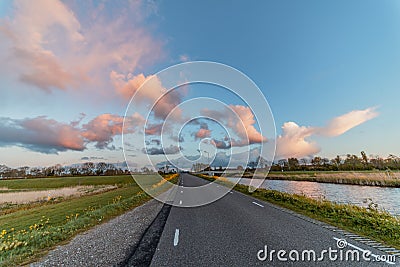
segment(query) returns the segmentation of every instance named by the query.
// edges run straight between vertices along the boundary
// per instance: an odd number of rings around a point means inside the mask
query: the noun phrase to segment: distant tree
[[[361,159],[357,157],[357,155],[346,154],[346,160],[345,158],[344,164],[347,170],[359,170],[363,169],[363,165]]]
[[[91,175],[95,174],[95,164],[92,162],[86,162],[82,164],[80,170],[81,168],[81,174],[84,175]]]
[[[258,166],[258,162],[256,161],[251,161],[247,164],[247,168],[251,170],[257,169],[255,168]]]
[[[307,158],[303,158],[301,159],[300,160],[300,161],[302,165],[302,169],[305,170],[306,170],[306,169],[308,165],[309,160]]]
[[[74,176],[76,176],[81,174],[78,169],[79,168],[73,167],[72,166],[69,170],[69,173]]]
[[[26,177],[28,174],[30,168],[28,166],[24,166],[19,168],[18,169],[21,174],[21,177]]]
[[[385,167],[384,160],[378,155],[370,155],[370,164],[371,164],[373,168],[381,170],[385,169]]]
[[[108,176],[112,175],[116,175],[117,173],[117,169],[113,164],[107,163],[106,172],[105,170],[105,175],[109,175]]]
[[[148,167],[145,166],[141,168],[141,171],[144,173],[149,173],[150,171]]]
[[[389,158],[386,158],[385,162],[386,168],[393,169],[399,169],[400,167],[400,158],[392,154],[391,154],[387,157]]]
[[[266,161],[262,156],[258,156],[256,160],[257,166],[257,168],[265,168],[266,166]]]
[[[291,170],[298,170],[299,168],[299,162],[297,158],[288,158],[287,163],[288,161],[288,169]]]
[[[333,159],[331,160],[334,165],[335,165],[338,170],[339,170],[341,165],[342,161],[341,157],[338,155]]]
[[[63,173],[65,169],[61,164],[57,164],[51,167],[53,170],[54,176],[61,176]]]
[[[102,175],[106,172],[107,168],[107,164],[104,162],[98,162],[96,165],[96,171],[97,175]]]
[[[329,160],[328,158],[322,158],[321,161],[322,165],[326,168],[330,168],[328,166],[330,161]]]
[[[280,166],[281,170],[282,171],[286,170],[288,167],[288,161],[285,159],[280,159],[282,160],[278,160],[278,165]]]
[[[54,167],[46,167],[48,168],[44,168],[44,172],[45,176],[54,176]]]
[[[368,167],[369,163],[368,157],[367,156],[365,152],[366,151],[361,151],[362,163],[363,161],[364,169],[366,169]]]
[[[317,156],[315,156],[311,161],[311,163],[314,167],[319,168],[321,164],[322,160],[321,157]]]

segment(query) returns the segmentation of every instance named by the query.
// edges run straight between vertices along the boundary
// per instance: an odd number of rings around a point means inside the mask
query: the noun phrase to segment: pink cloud
[[[96,142],[96,147],[101,148],[106,148],[113,140],[113,136],[122,134],[123,128],[123,123],[124,119],[122,116],[109,114],[103,114],[98,116],[92,120],[88,123],[82,126],[82,136],[90,142]],[[138,127],[144,124],[144,118],[137,113],[125,119],[125,123],[129,125],[125,133],[134,133]]]
[[[194,124],[199,124],[200,126],[199,130],[196,132],[192,133],[192,137],[193,135],[195,139],[202,139],[207,138],[211,136],[211,130],[209,130],[208,124],[205,122],[199,122],[199,121],[195,119],[190,122]]]
[[[171,118],[176,121],[182,119],[182,111],[179,107],[176,108],[182,101],[182,97],[178,91],[174,90],[168,91],[162,84],[156,75],[150,75],[146,77],[142,74],[131,77],[131,75],[125,76],[114,71],[110,72],[110,78],[118,94],[128,101],[134,96],[134,100],[136,104],[145,103],[154,107],[153,108],[154,116],[159,119],[165,119],[171,112],[175,108]]]
[[[202,110],[202,115],[206,116],[220,122],[223,122],[223,124],[231,129],[240,139],[231,138],[229,146],[228,144],[222,145],[222,143],[218,142],[217,143],[221,144],[221,147],[239,146],[243,146],[251,144],[266,142],[267,140],[255,127],[256,121],[251,109],[248,107],[240,105],[230,105],[222,111],[211,110],[206,108]]]
[[[111,71],[110,75],[110,79],[112,82],[117,93],[125,99],[130,101],[130,99],[144,83],[146,81],[146,77],[142,74],[135,76],[130,79],[126,80],[126,76],[118,73],[114,71]],[[148,76],[147,79],[151,78],[153,76]],[[140,96],[143,97],[143,95]]]
[[[0,118],[0,146],[5,146],[14,145],[21,146],[34,151],[45,153],[57,153],[61,151],[72,150],[80,151],[85,150],[87,144],[94,143],[97,148],[110,148],[109,145],[113,140],[114,136],[122,134],[123,126],[123,117],[118,115],[106,114],[102,114],[93,119],[80,127],[75,120],[69,124],[56,121],[43,116],[19,120],[8,118]],[[125,129],[124,133],[134,133],[144,125],[144,119],[137,113],[129,117],[125,118]]]
[[[0,145],[4,146],[13,145],[21,146],[34,151],[45,153],[56,153],[59,151],[74,150],[78,150],[80,151],[85,149],[85,143],[82,137],[79,129],[69,124],[61,123],[43,116],[39,117],[19,120],[8,118],[0,118]]]
[[[145,130],[145,134],[152,135],[160,135],[161,133],[162,128],[163,124],[155,124],[153,125],[149,125]]]
[[[15,7],[14,16],[11,20],[7,21],[2,31],[7,39],[11,41],[10,54],[14,56],[11,59],[16,61],[18,71],[20,80],[48,91],[53,87],[63,89],[75,83],[81,75],[79,71],[75,71],[69,66],[59,57],[55,54],[54,49],[49,48],[54,44],[49,39],[63,36],[64,45],[73,45],[81,42],[85,39],[80,32],[81,25],[72,12],[64,4],[59,1],[43,0],[33,2],[29,1],[16,1],[14,5]]]
[[[353,128],[361,124],[378,116],[378,114],[374,108],[368,108],[364,110],[355,110],[332,119],[326,127],[313,127],[299,126],[293,122],[284,123],[282,127],[282,135],[278,136],[276,146],[276,158],[283,158],[295,157],[299,158],[314,155],[321,151],[320,150],[319,146],[314,142],[307,140],[310,137],[314,135],[320,135],[329,137],[333,137],[341,135]]]
[[[76,150],[84,150],[84,143],[81,137],[79,130],[68,124],[61,123],[51,119],[47,119],[45,116],[35,118],[23,120],[20,125],[28,131],[30,131],[36,135],[40,135],[44,134],[43,138],[49,138],[51,143],[58,145],[67,149]]]
[[[211,130],[207,129],[200,128],[195,134],[195,138],[197,139],[201,139],[210,137],[211,135]]]
[[[97,92],[107,84],[103,77],[112,69],[123,72],[134,72],[139,65],[151,63],[161,55],[161,43],[154,39],[150,33],[143,26],[142,20],[145,16],[141,13],[141,3],[124,6],[124,11],[116,17],[110,18],[103,3],[98,5],[90,23],[81,23],[77,16],[68,5],[58,0],[44,0],[30,1],[16,0],[14,6],[14,13],[4,24],[0,29],[0,42],[8,49],[5,56],[10,62],[21,81],[49,92],[55,89],[67,89],[71,87],[88,89],[88,83],[96,87]],[[82,21],[86,21],[85,17]]]
[[[64,68],[55,56],[49,51],[31,51],[15,48],[15,55],[26,70],[22,71],[19,78],[22,82],[33,85],[47,91],[51,91],[52,88],[58,88],[64,90],[71,86],[76,86],[77,84],[79,74],[73,73]]]
[[[235,129],[237,134],[244,140],[247,138],[249,144],[260,143],[267,141],[267,139],[261,135],[254,126],[256,122],[254,115],[249,107],[244,106],[240,105],[230,105],[229,107],[239,116],[240,121],[235,122],[231,122],[233,125],[233,129]]]

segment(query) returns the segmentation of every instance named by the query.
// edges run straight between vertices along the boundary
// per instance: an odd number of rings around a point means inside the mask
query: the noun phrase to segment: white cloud
[[[378,113],[375,108],[368,108],[363,110],[355,110],[332,119],[326,127],[312,127],[300,126],[293,122],[286,122],[282,127],[282,135],[278,136],[277,143],[276,158],[287,158],[294,157],[298,158],[315,155],[321,151],[320,147],[314,142],[308,140],[308,138],[314,135],[318,135],[330,137],[340,136],[349,130],[361,124],[378,116]]]
[[[319,134],[329,136],[336,136],[340,135],[357,126],[361,124],[378,116],[379,115],[376,108],[372,107],[362,110],[355,110],[335,118],[330,121],[327,126],[319,129]]]
[[[299,158],[311,155],[318,153],[320,149],[316,143],[305,140],[315,133],[315,128],[300,126],[293,122],[286,122],[282,127],[282,135],[278,136],[276,146],[276,158],[287,158],[294,157]]]

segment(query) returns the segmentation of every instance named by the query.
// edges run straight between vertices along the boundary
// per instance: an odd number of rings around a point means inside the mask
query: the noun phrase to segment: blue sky
[[[380,155],[400,154],[400,145],[396,138],[400,128],[396,121],[400,111],[399,100],[400,70],[400,4],[396,1],[336,1],[332,2],[312,1],[262,1],[249,3],[245,1],[172,1],[138,2],[132,5],[122,2],[83,2],[71,1],[48,3],[38,1],[37,6],[51,6],[65,21],[50,18],[43,20],[34,14],[39,11],[27,3],[4,1],[0,2],[0,56],[6,64],[0,67],[1,99],[0,115],[3,119],[3,133],[0,137],[0,163],[15,166],[79,162],[83,156],[98,156],[114,162],[123,160],[119,133],[104,137],[106,145],[94,137],[94,124],[83,127],[102,114],[125,115],[126,99],[119,97],[110,76],[111,71],[123,76],[125,82],[141,74],[148,77],[169,66],[183,61],[202,60],[220,62],[238,69],[250,77],[263,92],[273,112],[278,136],[285,133],[280,129],[286,122],[294,122],[298,127],[289,128],[299,132],[303,128],[328,127],[331,131],[328,135],[317,130],[299,136],[314,145],[307,144],[306,154],[292,154],[304,156],[308,153],[329,157],[350,153],[359,154],[361,150]],[[11,127],[33,131],[18,120],[47,116],[61,124],[67,124],[79,118],[81,112],[86,114],[76,130],[70,128],[71,134],[83,135],[83,144],[59,144],[56,140],[50,144],[34,138],[30,141],[31,135],[13,139],[5,134]],[[72,74],[61,79],[62,72],[48,71],[37,79],[20,79],[31,73],[37,74],[32,57],[15,53],[15,48],[34,53],[36,47],[53,53],[56,63]],[[339,134],[327,126],[335,118],[353,111],[360,111],[375,107],[374,112],[360,122],[351,124],[345,132]],[[223,99],[230,105],[242,105],[239,100],[222,92],[215,94],[212,87],[189,86],[181,100],[185,100],[204,94]],[[104,44],[93,57],[84,58],[88,52],[98,48],[98,43]],[[29,35],[40,31],[42,38],[40,43]],[[7,30],[13,32],[17,41],[7,35]],[[112,117],[113,127],[119,119]],[[46,80],[47,90],[40,79]],[[31,149],[40,146],[41,151]],[[53,75],[57,81],[49,79]],[[28,22],[32,27],[25,27]],[[63,31],[56,31],[59,26]]]

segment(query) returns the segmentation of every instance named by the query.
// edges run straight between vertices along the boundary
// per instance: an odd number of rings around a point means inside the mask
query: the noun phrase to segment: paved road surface
[[[292,250],[297,250],[301,259],[303,250],[314,250],[318,258],[323,250],[338,250],[336,238],[344,238],[337,233],[289,213],[270,204],[234,191],[229,193],[221,199],[208,205],[193,208],[183,207],[172,207],[158,246],[152,260],[151,266],[397,266],[379,262],[330,261],[328,252],[324,253],[324,262],[307,261],[307,252],[305,256],[306,261],[292,261],[288,257],[288,253]],[[207,181],[188,174],[182,174],[180,182],[184,187],[176,191],[174,202],[182,206],[195,202],[196,195],[192,194],[189,187],[204,185]],[[286,250],[287,255],[280,255],[284,258],[288,258],[287,262],[279,261],[275,251],[272,263],[268,258],[264,261],[259,260],[257,256],[264,257],[264,253],[259,251],[265,248],[266,245],[269,256],[271,251]],[[201,198],[208,196],[212,197],[221,190],[227,190],[222,186],[214,184],[204,188]],[[351,239],[347,238],[348,243],[362,249],[368,249],[377,255],[382,255],[383,253]],[[354,249],[349,246],[342,250],[344,260],[347,249]],[[292,258],[296,256],[296,252],[292,252]],[[340,257],[340,253],[332,253]]]

